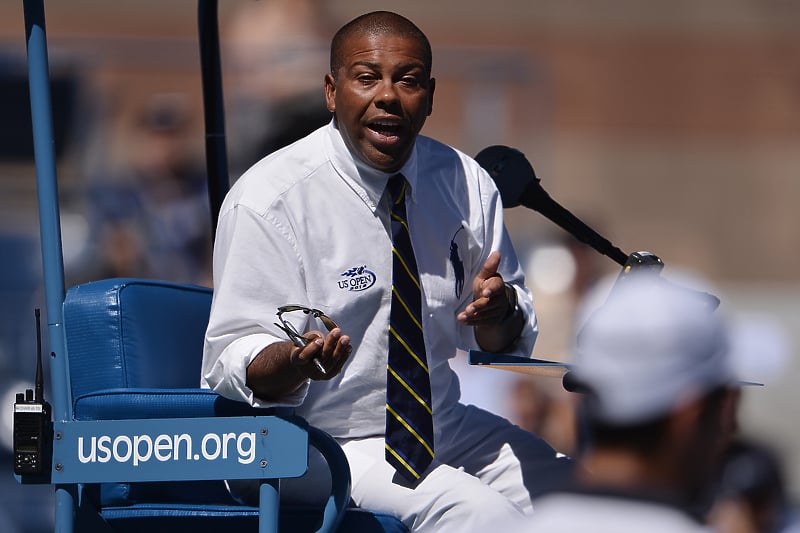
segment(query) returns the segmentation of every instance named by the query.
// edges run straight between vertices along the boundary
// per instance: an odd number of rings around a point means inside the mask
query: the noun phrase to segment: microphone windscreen
[[[538,180],[530,163],[522,152],[511,147],[500,145],[494,145],[481,150],[475,157],[476,161],[487,171],[494,181],[500,193],[504,208],[511,208],[520,205],[523,193],[529,184]]]

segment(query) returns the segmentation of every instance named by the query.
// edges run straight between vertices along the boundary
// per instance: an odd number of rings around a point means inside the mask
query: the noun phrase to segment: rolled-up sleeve
[[[279,401],[267,402],[256,397],[246,383],[247,367],[266,346],[285,339],[275,324],[277,307],[293,301],[302,301],[299,292],[303,287],[301,262],[289,235],[277,219],[264,216],[243,205],[235,205],[228,208],[224,206],[219,220],[214,249],[214,295],[204,345],[201,384],[228,398],[247,402],[256,407],[285,406],[296,406],[301,404],[307,392],[308,382]]]

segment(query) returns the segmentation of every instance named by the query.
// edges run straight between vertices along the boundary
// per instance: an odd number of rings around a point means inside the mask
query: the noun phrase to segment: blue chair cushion
[[[70,372],[71,393],[73,400],[96,390],[118,388],[198,388],[202,356],[203,342],[211,305],[212,293],[210,288],[151,280],[129,279],[108,279],[76,286],[68,291],[64,304],[64,326]]]
[[[101,420],[155,418],[172,418],[234,416],[289,415],[293,413],[292,408],[255,408],[243,402],[238,402],[222,397],[212,390],[199,388],[163,389],[137,388],[115,388],[91,392],[75,399],[73,415],[76,420]]]

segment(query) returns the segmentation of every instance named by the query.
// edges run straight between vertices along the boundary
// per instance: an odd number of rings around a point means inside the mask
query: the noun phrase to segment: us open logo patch
[[[354,291],[363,291],[374,285],[377,276],[371,271],[366,268],[366,265],[352,267],[340,275],[343,278],[338,281],[338,286],[341,290]]]

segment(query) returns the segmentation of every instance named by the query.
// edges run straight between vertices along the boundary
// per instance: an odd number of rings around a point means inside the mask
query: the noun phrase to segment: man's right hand
[[[343,335],[340,328],[336,328],[324,335],[319,331],[309,331],[302,336],[310,341],[302,348],[295,346],[291,341],[277,342],[265,347],[247,367],[247,385],[253,392],[255,396],[263,400],[278,402],[301,387],[307,379],[318,380],[329,380],[340,373],[352,350],[349,336]],[[314,361],[315,357],[325,370],[325,374],[319,370]]]
[[[303,337],[310,340],[304,348],[293,347],[289,357],[292,365],[296,367],[302,375],[313,380],[329,380],[340,372],[352,351],[352,347],[349,336],[343,335],[340,328],[335,328],[325,335],[316,330],[305,333]]]

